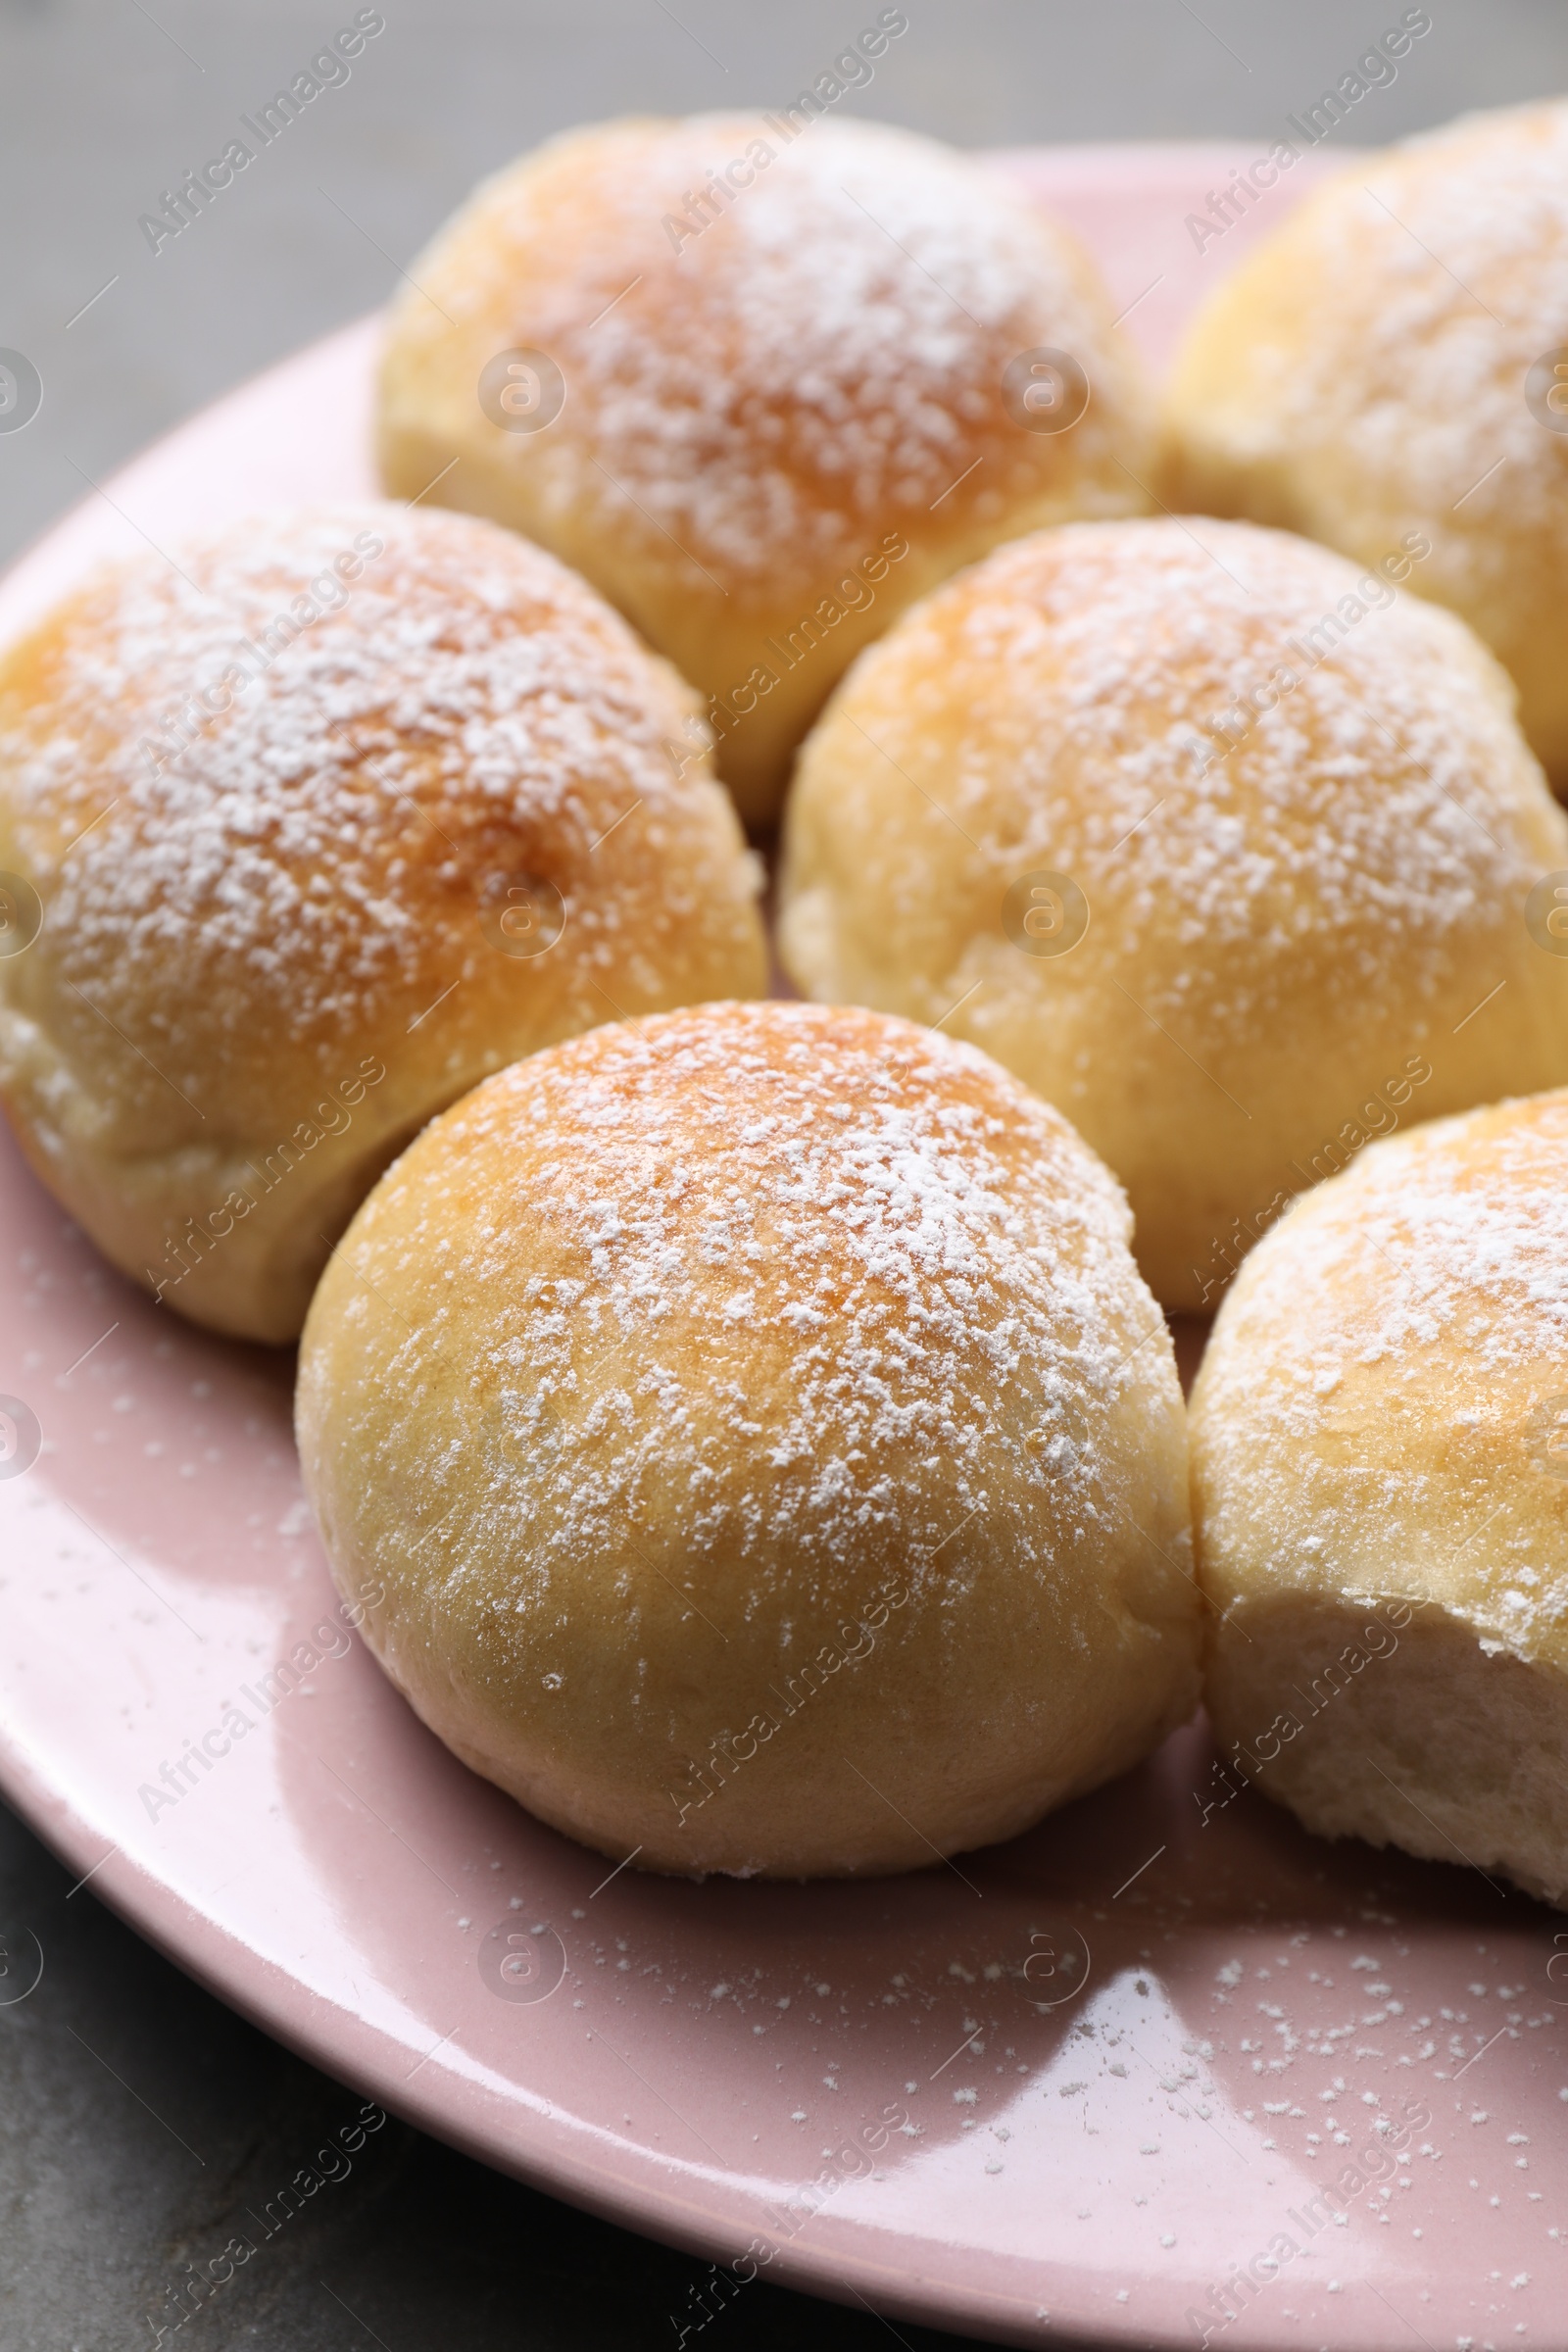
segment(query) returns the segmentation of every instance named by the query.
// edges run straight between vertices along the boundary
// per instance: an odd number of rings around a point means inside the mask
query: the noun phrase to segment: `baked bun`
[[[1568,824],[1517,733],[1506,678],[1461,622],[1314,545],[1244,525],[1158,520],[1073,526],[1009,545],[934,595],[858,662],[803,751],[786,828],[780,952],[807,995],[903,1012],[970,1037],[1063,1110],[1128,1188],[1142,1271],[1167,1307],[1211,1307],[1246,1248],[1297,1191],[1343,1166],[1367,1138],[1412,1118],[1568,1080],[1568,945],[1526,923],[1528,893],[1546,874],[1568,881]]]
[[[386,1163],[431,1114],[506,1061],[615,1015],[760,988],[765,970],[752,864],[725,796],[700,760],[679,774],[672,756],[692,696],[597,596],[545,554],[493,525],[454,515],[368,506],[253,519],[94,576],[0,660],[0,863],[36,938],[0,961],[0,1088],[27,1157],[111,1259],[198,1323],[255,1340],[292,1339],[332,1243]]]
[[[1568,790],[1568,101],[1473,116],[1354,166],[1311,195],[1219,285],[1193,324],[1170,382],[1168,408],[1170,504],[1284,525],[1325,541],[1369,565],[1416,530],[1431,548],[1409,574],[1410,588],[1462,613],[1508,668],[1520,689],[1522,726],[1560,792]]]
[[[1196,1699],[1199,1597],[1188,1569],[1184,1412],[1167,1333],[1128,1252],[1125,1199],[1065,1121],[973,1050],[868,1012],[773,1003],[708,1006],[592,1032],[492,1078],[422,1135],[367,1200],[323,1277],[303,1339],[296,1421],[306,1481],[338,1580],[384,1589],[365,1631],[388,1674],[455,1753],[551,1824],[641,1869],[793,1877],[897,1871],[1021,1831],[1049,1808],[1129,1766],[1190,1713]]]
[[[1006,537],[1074,515],[1146,512],[1153,454],[1152,400],[1087,254],[1000,175],[924,137],[867,122],[785,115],[621,120],[560,136],[484,184],[416,263],[393,313],[380,384],[379,450],[387,487],[494,516],[547,545],[590,578],[704,692],[721,771],[749,821],[775,813],[793,749],[853,654],[930,585]]]
[[[1316,1830],[1498,1871],[1556,1904],[1568,1900],[1568,1095],[1560,1092],[1475,1111],[1378,1145],[1352,1170],[1298,1203],[1248,1262],[1217,1320],[1193,1397],[1194,1497],[1203,1588],[1212,1600],[1205,1698],[1236,1768]]]

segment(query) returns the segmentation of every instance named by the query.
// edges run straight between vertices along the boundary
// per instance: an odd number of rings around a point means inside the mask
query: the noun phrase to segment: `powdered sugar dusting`
[[[1298,1592],[1395,1593],[1428,1601],[1474,1628],[1482,1647],[1568,1667],[1568,1528],[1553,1455],[1568,1362],[1568,1092],[1555,1092],[1445,1119],[1370,1147],[1350,1172],[1302,1197],[1250,1256],[1221,1313],[1194,1396],[1195,1491],[1202,1501],[1204,1576],[1216,1600],[1269,1606]]]
[[[493,525],[452,514],[380,506],[317,510],[235,524],[172,551],[179,564],[151,554],[92,582],[43,640],[40,677],[24,645],[0,687],[0,758],[8,861],[34,878],[47,906],[50,966],[82,990],[198,1102],[236,1040],[256,1058],[279,1038],[329,1054],[367,1025],[404,1030],[438,988],[495,960],[476,920],[475,890],[487,877],[528,870],[577,892],[570,954],[594,969],[643,954],[661,924],[703,918],[674,860],[658,922],[611,884],[617,858],[648,855],[672,826],[724,841],[715,788],[697,773],[679,782],[666,746],[689,710],[685,693],[588,588],[541,551]],[[720,892],[747,922],[737,840]],[[592,845],[630,816],[594,863]]]
[[[1467,614],[1520,681],[1526,725],[1555,763],[1563,727],[1553,649],[1543,618],[1568,592],[1568,446],[1526,400],[1532,368],[1568,343],[1568,104],[1560,100],[1477,115],[1356,163],[1308,200],[1200,320],[1177,381],[1179,423],[1209,500],[1243,507],[1372,559],[1414,523],[1433,541],[1419,590]]]
[[[832,1600],[863,1544],[897,1537],[918,1569],[969,1511],[988,1513],[985,1543],[1046,1565],[1052,1544],[1118,1524],[1133,1468],[1114,1432],[1131,1396],[1156,1417],[1173,1374],[1159,1316],[1126,1255],[1123,1196],[1059,1117],[969,1049],[874,1015],[764,1004],[707,1007],[596,1033],[506,1071],[466,1101],[393,1170],[346,1247],[416,1327],[380,1326],[386,1379],[408,1399],[402,1446],[454,1333],[482,1407],[484,1477],[476,1480],[471,1446],[430,1454],[429,1517],[478,1491],[486,1551],[511,1550],[534,1580],[623,1544],[622,1534],[677,1496],[681,1544],[740,1563],[790,1544],[792,1591]],[[376,1302],[350,1298],[341,1312],[368,1321]],[[455,1576],[466,1546],[440,1546]],[[938,1569],[960,1575],[962,1544]]]
[[[548,516],[632,534],[652,562],[679,565],[682,550],[737,594],[854,560],[901,519],[931,532],[965,519],[985,525],[1057,476],[1084,477],[1079,511],[1135,512],[1144,496],[1105,457],[1143,406],[1134,364],[1109,332],[1108,308],[1071,241],[1009,187],[938,144],[878,124],[816,122],[791,140],[765,118],[715,116],[662,123],[636,122],[567,138],[489,184],[416,270],[469,339],[480,330],[550,352],[568,385],[562,424],[500,455],[535,480]],[[1019,430],[1001,407],[1001,373],[1016,355],[1046,344],[1073,352],[1097,388],[1088,416],[1061,440]],[[736,158],[747,183],[723,201],[693,198]],[[402,308],[409,326],[438,339],[442,323],[411,294]],[[976,479],[956,490],[955,482],[984,453]]]
[[[1283,534],[1200,518],[1074,525],[1011,544],[935,597],[861,661],[844,691],[890,760],[924,782],[954,823],[910,799],[909,834],[939,830],[951,856],[962,858],[961,828],[1004,886],[1033,862],[1074,875],[1102,922],[1074,971],[1119,967],[1126,988],[1163,1018],[1197,1000],[1206,1035],[1252,1037],[1260,1012],[1295,1002],[1305,974],[1348,1007],[1396,972],[1414,1004],[1456,986],[1452,938],[1511,924],[1544,858],[1568,855],[1568,833],[1516,736],[1501,676],[1450,616],[1365,577],[1342,558]],[[881,844],[892,906],[920,899],[929,879]]]
[[[1329,1396],[1336,1385],[1321,1359],[1331,1353],[1344,1362],[1398,1365],[1432,1350],[1457,1350],[1483,1373],[1499,1375],[1515,1367],[1568,1365],[1568,1092],[1441,1122],[1368,1150],[1351,1177],[1311,1198],[1311,1266],[1302,1266],[1296,1221],[1281,1228],[1281,1241],[1251,1261],[1246,1295],[1248,1315],[1287,1311],[1304,1319],[1312,1299],[1334,1300],[1339,1333],[1319,1332],[1314,1379]]]
[[[1471,118],[1399,147],[1319,197],[1314,215],[1329,329],[1295,349],[1275,387],[1278,439],[1300,456],[1321,443],[1344,442],[1369,481],[1393,480],[1423,514],[1448,517],[1459,498],[1476,592],[1494,586],[1506,550],[1485,545],[1489,515],[1527,514],[1533,498],[1563,496],[1562,450],[1532,416],[1523,398],[1524,373],[1544,350],[1568,342],[1568,103]]]

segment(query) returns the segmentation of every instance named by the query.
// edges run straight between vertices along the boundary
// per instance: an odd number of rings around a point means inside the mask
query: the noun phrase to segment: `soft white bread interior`
[[[1568,1094],[1557,1093],[1476,1110],[1373,1147],[1352,1170],[1300,1200],[1249,1259],[1219,1315],[1192,1399],[1195,1524],[1208,1616],[1205,1703],[1236,1767],[1314,1829],[1499,1873],[1557,1905],[1568,1904]]]

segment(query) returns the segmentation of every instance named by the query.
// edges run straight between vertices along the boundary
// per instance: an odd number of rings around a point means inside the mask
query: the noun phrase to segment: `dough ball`
[[[1404,558],[1362,571],[1318,545],[1244,524],[1161,519],[1069,526],[1013,543],[938,591],[858,660],[804,748],[786,828],[780,953],[807,995],[894,1010],[973,1039],[1064,1111],[1128,1189],[1144,1275],[1169,1308],[1212,1307],[1246,1250],[1298,1191],[1344,1166],[1368,1138],[1423,1116],[1568,1081],[1568,949],[1540,894],[1558,875],[1568,907],[1568,824],[1517,731],[1507,679],[1461,621],[1396,589]]]
[[[21,952],[0,956],[0,1091],[30,1163],[115,1263],[198,1323],[254,1340],[293,1339],[332,1243],[384,1166],[427,1118],[506,1061],[616,1015],[760,991],[765,972],[753,862],[707,760],[678,758],[692,695],[593,592],[546,554],[494,525],[447,514],[380,507],[313,510],[242,521],[93,576],[0,659],[0,861]]]
[[[1299,1201],[1250,1259],[1218,1318],[1193,1397],[1194,1501],[1209,1631],[1205,1700],[1236,1767],[1313,1829],[1500,1873],[1553,1903],[1568,1903],[1568,1093],[1554,1092],[1435,1123],[1377,1146],[1352,1170]]]
[[[1075,515],[1147,512],[1154,452],[1152,401],[1094,267],[1076,240],[998,173],[930,140],[875,123],[796,113],[614,121],[560,136],[484,183],[418,260],[393,312],[379,390],[380,460],[388,488],[491,515],[540,541],[582,571],[702,690],[721,772],[750,822],[775,815],[794,748],[853,654],[937,580],[1010,535]]]
[[[304,1336],[297,1417],[304,1471],[333,1569],[346,1591],[380,1588],[366,1638],[419,1715],[464,1760],[553,1825],[640,1869],[784,1876],[894,1872],[1024,1830],[1048,1809],[1131,1765],[1189,1714],[1196,1698],[1199,1596],[1188,1567],[1184,1415],[1167,1330],[1133,1264],[1123,1195],[1065,1121],[976,1051],[873,1013],[773,1004],[717,1004],[599,1030],[501,1072],[426,1130],[369,1197],[322,1278]]]
[[[1299,529],[1371,565],[1415,531],[1431,546],[1409,574],[1410,588],[1463,614],[1510,671],[1520,690],[1522,726],[1559,791],[1568,791],[1568,100],[1477,115],[1355,164],[1312,195],[1216,289],[1193,325],[1171,379],[1166,411],[1170,503]]]

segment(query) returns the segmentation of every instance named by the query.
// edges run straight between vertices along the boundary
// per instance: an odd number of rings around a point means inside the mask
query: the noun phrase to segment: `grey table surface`
[[[185,0],[0,0],[0,345],[24,352],[42,376],[44,403],[26,431],[0,436],[0,556],[10,556],[153,436],[262,368],[385,299],[405,263],[477,178],[552,130],[621,111],[673,112],[789,99],[878,11],[843,0],[798,0],[786,11],[713,0],[384,0],[385,31],[211,213],[154,255],[137,220],[356,13],[350,0],[274,0],[266,8]],[[358,2101],[194,1986],[72,1880],[23,1824],[0,1808],[0,1948],[36,1934],[48,1959],[35,1994],[0,2008],[0,2352],[84,2352],[153,2342],[187,2254],[304,2164]],[[700,2264],[569,2209],[393,2123],[189,2330],[211,2344],[294,2352],[380,2343],[386,2352],[673,2345]],[[1400,0],[1115,0],[1095,10],[1057,0],[906,0],[909,28],[848,106],[965,144],[1253,136],[1318,96],[1401,11]],[[1431,0],[1432,31],[1356,113],[1358,142],[1396,137],[1472,108],[1568,88],[1568,14],[1557,0]],[[704,2331],[713,2352],[730,2343],[933,2346],[955,2338],[759,2285]]]

